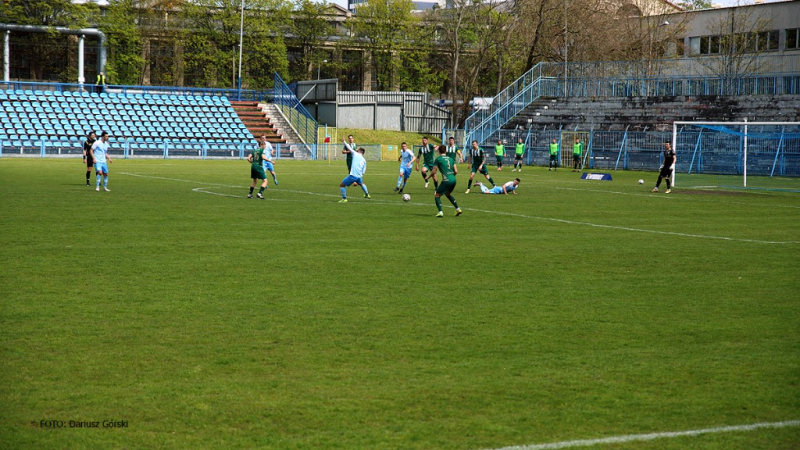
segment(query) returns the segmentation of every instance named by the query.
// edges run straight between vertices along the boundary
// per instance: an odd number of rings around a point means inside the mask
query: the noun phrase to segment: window
[[[764,32],[759,32],[757,42],[757,51],[761,52],[766,51],[778,51],[778,31],[766,31]]]
[[[709,39],[709,44],[710,46],[708,54],[719,54],[720,52],[720,36],[711,36]]]
[[[786,43],[785,50],[796,50],[800,49],[800,29],[786,29]]]

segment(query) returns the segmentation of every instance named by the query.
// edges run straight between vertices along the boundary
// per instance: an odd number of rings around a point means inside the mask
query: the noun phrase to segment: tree
[[[113,84],[140,84],[145,61],[142,55],[142,45],[140,28],[136,24],[137,11],[133,0],[113,0],[109,5],[99,24],[100,29],[107,35],[108,55],[108,60],[104,71]]]
[[[678,2],[677,5],[681,8],[688,11],[693,10],[711,9],[713,6],[711,2],[706,0],[686,0],[688,1]]]
[[[314,69],[319,67],[324,58],[325,54],[321,47],[327,37],[333,34],[333,28],[328,22],[325,17],[330,7],[327,2],[317,3],[311,0],[295,0],[292,23],[290,29],[289,45],[300,49],[301,56],[300,61],[303,70],[295,75],[296,79],[312,79]]]
[[[411,0],[371,0],[358,8],[358,13],[353,20],[354,38],[350,41],[356,46],[364,46],[370,52],[369,61],[372,70],[376,75],[377,83],[376,90],[392,90],[400,84],[398,77],[398,69],[401,63],[399,58],[395,57],[397,52],[407,49],[421,42],[413,38],[422,32],[416,28],[419,22],[417,18],[411,14],[413,7]],[[432,34],[435,29],[431,28],[425,34]]]
[[[183,30],[181,34],[185,48],[186,84],[214,87],[237,87],[241,6],[240,0],[194,0],[184,3],[182,8]],[[244,7],[244,28],[242,55],[242,86],[253,89],[262,89],[272,85],[272,75],[275,71],[285,77],[288,68],[286,47],[280,25],[288,20],[290,10],[279,0],[246,0]]]
[[[0,22],[4,23],[53,27],[83,28],[88,26],[98,9],[94,3],[76,4],[68,0],[29,0],[25,1],[4,2],[0,7]],[[62,62],[68,59],[68,48],[69,37],[54,31],[45,33],[32,33],[26,34],[22,44],[30,62],[31,76],[32,80],[41,80],[47,78],[48,74],[55,73],[63,81],[73,81],[76,68]]]

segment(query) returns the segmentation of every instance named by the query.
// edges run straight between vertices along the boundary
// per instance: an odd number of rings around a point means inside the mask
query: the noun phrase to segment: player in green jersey
[[[472,140],[472,148],[469,153],[471,157],[471,171],[468,183],[468,189],[464,192],[469,195],[476,171],[482,173],[492,185],[494,188],[495,184],[485,166],[485,151],[479,146],[477,140]]]
[[[558,157],[559,145],[554,137],[549,145],[549,158],[550,156],[549,165],[549,171],[557,170],[558,164]]]
[[[429,143],[427,137],[422,137],[422,145],[418,153],[415,168],[416,171],[420,172],[420,160],[423,160],[423,165],[421,173],[422,176],[425,181],[425,188],[429,187],[427,180],[432,177],[426,176],[432,170],[434,165],[435,151],[436,148],[434,144]],[[438,188],[438,179],[433,175],[434,187]]]
[[[576,138],[573,147],[573,164],[574,168],[573,168],[572,172],[579,172],[578,168],[580,164],[581,158],[583,151],[583,145],[578,137]]]
[[[463,163],[463,156],[460,150],[456,146],[454,137],[449,137],[448,141],[447,150],[447,156],[451,157],[455,163]]]
[[[521,172],[522,162],[523,157],[525,152],[525,145],[522,138],[518,138],[518,142],[515,146],[515,165],[513,170],[512,168],[512,172],[517,171]]]
[[[257,182],[257,180],[263,180],[259,191],[257,195],[258,199],[263,199],[263,192],[267,187],[268,183],[266,174],[263,165],[264,157],[263,153],[266,149],[262,147],[259,147],[248,156],[247,161],[251,163],[251,175],[252,181],[247,198],[253,198],[253,192]]]
[[[502,140],[498,140],[495,149],[496,162],[498,171],[502,170],[503,161],[505,150]]]
[[[356,143],[355,143],[353,135],[348,135],[347,139],[348,143],[343,140],[344,145],[342,153],[346,154],[346,162],[348,173],[351,171],[352,161],[353,160],[352,151],[354,151],[358,148]]]
[[[438,170],[442,176],[442,180],[435,192],[435,202],[438,209],[438,213],[436,217],[443,217],[442,203],[440,199],[442,195],[446,196],[456,209],[455,215],[458,216],[462,214],[462,210],[459,208],[455,198],[451,195],[456,185],[456,176],[458,172],[457,167],[453,159],[447,155],[447,147],[443,145],[439,145],[438,151],[440,156],[435,159],[433,168],[430,175],[427,179],[435,176]]]

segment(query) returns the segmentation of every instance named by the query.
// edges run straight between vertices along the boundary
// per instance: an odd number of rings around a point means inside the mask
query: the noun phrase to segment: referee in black
[[[87,138],[83,145],[83,161],[86,166],[86,185],[90,187],[90,179],[91,171],[93,167],[93,159],[91,151],[93,145],[96,140],[96,135],[94,131],[89,131]]]

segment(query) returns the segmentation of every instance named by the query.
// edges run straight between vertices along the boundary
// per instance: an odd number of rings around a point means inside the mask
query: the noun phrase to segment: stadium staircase
[[[231,101],[231,106],[251,134],[255,137],[265,135],[268,141],[274,144],[283,144],[287,141],[278,133],[278,129],[274,126],[270,119],[260,107],[258,102],[248,101]]]

